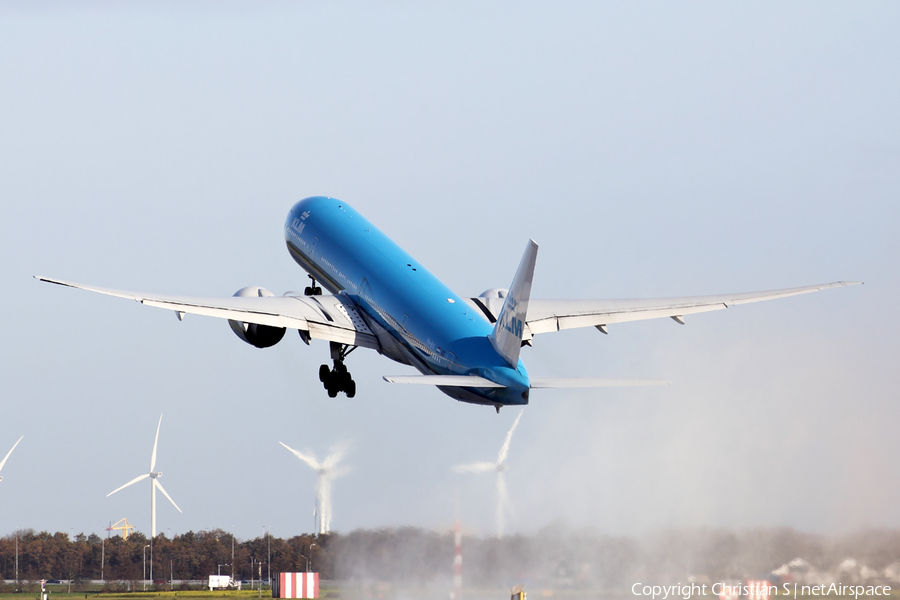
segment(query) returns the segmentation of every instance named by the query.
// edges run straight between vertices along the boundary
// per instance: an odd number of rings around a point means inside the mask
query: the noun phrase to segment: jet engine
[[[228,320],[229,324],[236,335],[245,342],[259,348],[266,348],[276,345],[284,336],[287,329],[270,326],[231,320]],[[253,286],[247,286],[236,292],[233,296],[240,297],[270,297],[275,295],[264,288]]]

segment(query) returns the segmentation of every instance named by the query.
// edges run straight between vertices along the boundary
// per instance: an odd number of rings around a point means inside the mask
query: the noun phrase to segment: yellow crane
[[[115,531],[121,530],[123,539],[127,540],[129,535],[133,533],[134,528],[127,520],[127,518],[123,518],[114,524],[107,528],[108,531],[117,530]]]

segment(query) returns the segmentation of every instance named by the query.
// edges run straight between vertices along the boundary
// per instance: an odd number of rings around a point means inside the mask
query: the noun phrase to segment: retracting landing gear
[[[349,346],[330,341],[331,357],[333,361],[333,366],[330,370],[328,365],[322,364],[319,369],[319,377],[328,393],[329,397],[334,398],[340,392],[344,392],[348,398],[354,398],[356,390],[356,385],[346,367],[343,361],[357,346]]]
[[[311,275],[308,276],[312,281],[312,285],[305,288],[304,293],[307,296],[311,296],[322,295],[322,288],[316,285],[316,279]]]

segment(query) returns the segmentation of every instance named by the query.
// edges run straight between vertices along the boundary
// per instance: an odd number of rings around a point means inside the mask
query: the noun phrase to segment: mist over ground
[[[762,528],[739,531],[720,529],[669,529],[642,536],[612,536],[593,530],[578,531],[559,527],[547,527],[532,535],[517,535],[503,538],[464,536],[462,544],[464,583],[475,588],[510,587],[517,585],[563,589],[591,589],[626,593],[634,583],[669,585],[691,581],[703,583],[753,579],[800,581],[811,572],[848,584],[861,581],[899,583],[900,530],[873,529],[842,536],[827,536],[800,532],[789,528]],[[454,549],[453,535],[410,528],[376,530],[360,530],[336,537],[331,543],[336,578],[349,581],[380,581],[408,585],[432,586],[449,583]],[[791,578],[775,576],[772,572],[800,557],[810,566]],[[896,570],[884,573],[893,564]],[[855,564],[844,564],[850,558]]]

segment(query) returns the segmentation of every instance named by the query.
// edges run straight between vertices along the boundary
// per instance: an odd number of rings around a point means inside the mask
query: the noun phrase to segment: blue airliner
[[[43,281],[129,299],[151,306],[173,310],[181,321],[186,313],[226,318],[237,337],[258,348],[270,347],[282,340],[287,329],[295,329],[305,344],[316,338],[330,342],[331,365],[321,365],[318,376],[331,398],[342,392],[353,398],[357,387],[345,365],[347,355],[358,347],[370,348],[397,362],[414,367],[419,375],[383,378],[390,383],[430,384],[457,400],[496,407],[528,404],[531,389],[668,384],[654,380],[580,378],[570,379],[531,377],[520,358],[520,351],[535,335],[580,327],[594,327],[605,334],[610,324],[668,316],[683,325],[685,315],[855,284],[843,282],[760,292],[676,298],[613,300],[542,300],[530,298],[538,245],[530,240],[508,290],[496,288],[467,299],[457,295],[347,203],[328,197],[311,197],[294,204],[283,227],[288,253],[313,279],[303,294],[289,292],[279,297],[261,287],[245,287],[229,298],[187,297],[122,291],[39,277]]]

